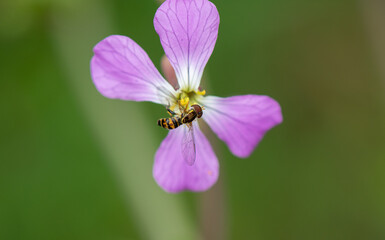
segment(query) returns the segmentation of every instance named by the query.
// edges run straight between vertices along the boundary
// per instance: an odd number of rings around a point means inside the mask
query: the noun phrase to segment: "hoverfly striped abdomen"
[[[158,125],[162,127],[170,130],[174,129],[178,127],[182,124],[181,119],[180,117],[172,117],[170,118],[163,118],[158,120]]]

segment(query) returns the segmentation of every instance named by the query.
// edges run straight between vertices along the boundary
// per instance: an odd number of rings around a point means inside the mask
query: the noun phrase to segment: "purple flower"
[[[144,50],[128,37],[116,35],[110,36],[98,43],[94,49],[94,55],[91,61],[91,72],[94,83],[101,94],[109,98],[137,101],[151,101],[168,107],[181,117],[191,105],[197,103],[204,108],[202,117],[221,140],[225,142],[233,154],[243,158],[249,156],[267,131],[283,121],[279,104],[268,96],[248,95],[223,98],[212,96],[205,96],[205,91],[199,91],[200,82],[204,68],[214,48],[218,33],[219,19],[219,14],[214,4],[207,0],[166,0],[159,8],[155,14],[154,25],[166,54],[175,71],[178,81],[179,87],[176,91],[161,75],[155,67]],[[197,191],[204,191],[211,187],[217,180],[219,172],[219,166],[217,158],[209,142],[199,128],[196,120],[189,124],[183,124],[177,128],[169,131],[156,153],[153,174],[156,181],[165,191],[176,193],[184,190]],[[193,157],[192,162],[184,160],[186,156],[182,144],[189,134],[196,145],[189,143],[189,150]]]

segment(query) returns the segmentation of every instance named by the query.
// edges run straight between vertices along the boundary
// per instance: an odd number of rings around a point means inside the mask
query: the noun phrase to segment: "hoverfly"
[[[187,164],[191,166],[194,164],[196,156],[195,138],[194,136],[193,121],[197,118],[201,118],[203,114],[203,110],[201,106],[197,104],[193,104],[187,111],[181,109],[181,114],[179,115],[167,107],[167,112],[170,114],[171,118],[163,118],[158,120],[158,125],[164,128],[171,130],[177,128],[183,124],[187,126],[187,129],[184,129],[184,136],[182,142],[182,148],[181,146],[182,155]]]

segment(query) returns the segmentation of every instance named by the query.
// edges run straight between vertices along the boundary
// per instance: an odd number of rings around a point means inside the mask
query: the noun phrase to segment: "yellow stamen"
[[[207,93],[206,92],[205,90],[199,91],[200,90],[196,91],[196,94],[203,96]]]
[[[184,107],[188,106],[189,102],[189,98],[187,97],[184,98],[180,100],[180,105]]]

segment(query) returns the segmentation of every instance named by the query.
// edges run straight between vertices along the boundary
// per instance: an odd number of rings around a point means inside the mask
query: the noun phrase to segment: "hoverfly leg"
[[[169,108],[167,108],[167,109],[168,114],[172,117],[173,116],[177,114]]]

